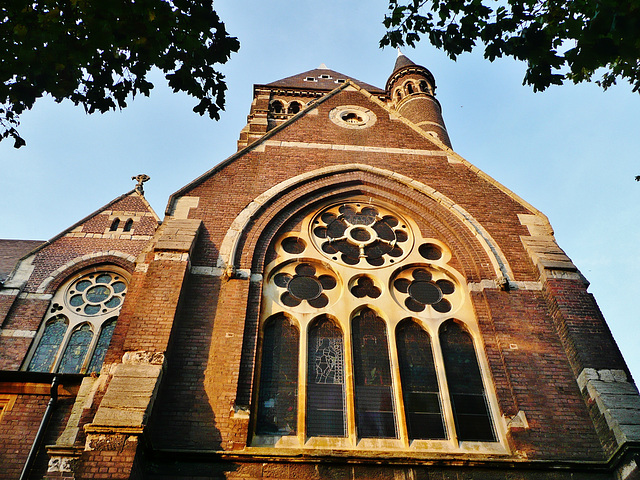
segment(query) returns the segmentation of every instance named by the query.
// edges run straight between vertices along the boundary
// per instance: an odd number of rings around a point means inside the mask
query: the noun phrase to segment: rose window
[[[314,240],[322,252],[333,260],[338,260],[350,266],[371,267],[385,266],[398,261],[409,253],[412,244],[406,223],[397,216],[378,206],[364,205],[357,203],[350,203],[341,205],[329,207],[322,212],[313,220],[311,228]]]
[[[309,262],[289,264],[273,277],[273,282],[281,291],[279,298],[281,303],[289,307],[297,307],[303,302],[307,302],[311,307],[318,308],[323,308],[329,304],[329,299],[327,292],[332,290],[337,286],[336,278],[326,269],[319,265],[315,265]]]
[[[84,276],[72,284],[66,295],[65,301],[70,309],[81,315],[95,315],[108,313],[119,308],[124,300],[126,292],[127,286],[125,279],[119,275],[108,272],[96,272]]]
[[[418,267],[402,271],[392,282],[397,298],[404,298],[403,302],[405,307],[413,312],[422,312],[430,305],[436,312],[443,313],[451,312],[452,307],[452,300],[451,296],[457,292],[453,282],[445,278],[435,279],[434,274],[424,267]]]

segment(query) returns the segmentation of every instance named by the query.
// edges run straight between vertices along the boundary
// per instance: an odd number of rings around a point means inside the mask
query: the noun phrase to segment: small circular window
[[[344,128],[366,128],[371,126],[376,122],[377,118],[373,112],[367,108],[355,105],[347,105],[337,107],[330,111],[329,116],[333,123]]]

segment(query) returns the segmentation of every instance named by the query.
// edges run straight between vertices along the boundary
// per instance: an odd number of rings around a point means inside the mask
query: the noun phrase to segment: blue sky
[[[214,4],[230,33],[238,37],[242,47],[222,69],[228,80],[227,109],[218,123],[191,112],[196,100],[170,92],[159,74],[152,75],[156,87],[149,98],[136,97],[124,111],[88,116],[68,102],[57,104],[46,98],[22,118],[21,132],[28,146],[16,151],[9,142],[0,142],[0,188],[1,193],[0,238],[47,239],[134,186],[131,176],[144,172],[152,177],[145,186],[147,198],[162,218],[168,195],[234,153],[240,129],[245,125],[255,83],[266,83],[314,68],[323,62],[330,68],[383,88],[395,61],[396,51],[377,48],[384,31],[381,22],[387,7],[380,0],[271,1],[224,0]],[[436,78],[438,97],[455,151],[549,216],[559,244],[584,274],[635,377],[640,378],[639,320],[640,296],[635,280],[640,273],[640,184],[632,180],[640,171],[640,97],[625,83],[604,92],[595,85],[568,85],[537,93],[521,85],[525,66],[509,59],[488,63],[478,51],[454,62],[424,41],[415,49],[405,49],[406,56],[430,69]]]

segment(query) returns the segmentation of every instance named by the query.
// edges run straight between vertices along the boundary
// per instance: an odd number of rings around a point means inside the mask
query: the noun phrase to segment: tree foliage
[[[379,44],[396,47],[406,45],[412,46],[425,34],[433,45],[443,50],[453,59],[464,52],[469,52],[479,43],[484,45],[484,56],[491,61],[499,57],[510,56],[528,63],[523,83],[533,86],[534,91],[543,90],[553,84],[561,84],[568,79],[576,83],[593,80],[594,75],[602,75],[596,82],[605,89],[616,83],[617,78],[630,81],[634,92],[640,92],[640,0],[389,0],[389,11],[384,20],[387,32]]]
[[[217,120],[224,105],[225,84],[223,76],[214,65],[225,63],[239,47],[237,39],[228,35],[224,24],[213,9],[211,0],[3,0],[0,4],[0,50],[3,54],[0,66],[0,140],[12,136],[16,149],[25,144],[17,130],[20,114],[32,108],[37,99],[48,93],[58,102],[66,99],[83,106],[87,113],[103,112],[126,107],[128,98],[137,94],[149,95],[153,85],[146,77],[154,66],[162,71],[174,92],[183,91],[199,100],[193,110],[201,115],[206,114]]]

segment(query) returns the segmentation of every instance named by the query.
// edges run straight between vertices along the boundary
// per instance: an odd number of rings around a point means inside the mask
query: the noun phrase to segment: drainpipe
[[[18,480],[26,480],[30,471],[45,434],[48,424],[58,398],[58,393],[59,377],[54,375],[50,390],[50,398],[35,438],[20,476]]]

